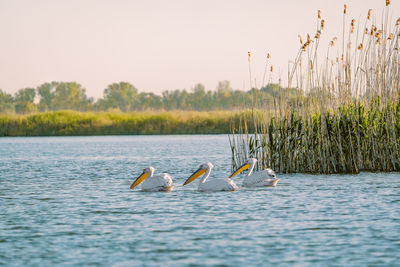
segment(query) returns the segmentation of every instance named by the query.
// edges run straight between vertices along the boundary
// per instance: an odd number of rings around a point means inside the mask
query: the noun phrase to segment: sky
[[[286,80],[288,62],[294,59],[300,46],[298,36],[315,35],[318,9],[325,20],[325,29],[322,34],[321,45],[327,46],[332,37],[341,35],[342,29],[343,3],[348,5],[347,25],[352,18],[364,21],[368,10],[373,8],[373,15],[378,17],[385,8],[385,0],[355,0],[351,1],[311,0],[164,0],[0,0],[0,89],[13,94],[21,88],[36,87],[45,82],[56,81],[76,81],[86,88],[88,96],[98,98],[103,96],[103,90],[113,82],[128,81],[141,91],[159,93],[165,90],[191,89],[198,83],[204,84],[207,90],[214,90],[220,80],[229,80],[234,89],[249,90],[250,84],[247,51],[251,52],[250,68],[252,85],[261,86],[267,52],[271,54],[271,64],[275,65],[270,81]],[[400,0],[391,0],[391,14],[393,22],[400,16]]]

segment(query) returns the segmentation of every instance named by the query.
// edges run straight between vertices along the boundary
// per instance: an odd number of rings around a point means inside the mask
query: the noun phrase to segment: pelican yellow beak
[[[228,177],[231,178],[243,171],[246,170],[250,168],[250,164],[246,163],[241,166]]]
[[[199,169],[194,172],[184,183],[183,186],[184,186],[192,182],[196,179],[202,175],[206,172],[206,169],[199,168]]]
[[[134,188],[143,182],[144,180],[148,178],[149,174],[144,172],[132,183],[132,186],[131,184],[130,189],[133,189]]]

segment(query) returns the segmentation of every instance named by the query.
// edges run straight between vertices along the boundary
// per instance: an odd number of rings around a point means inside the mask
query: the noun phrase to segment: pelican
[[[199,184],[198,190],[201,191],[205,192],[226,191],[235,191],[239,188],[237,186],[232,179],[226,178],[220,178],[214,179],[207,181],[207,179],[209,176],[214,166],[212,163],[208,162],[201,165],[200,165],[199,169],[194,172],[185,182],[183,185],[184,186],[192,182],[199,177],[203,175],[203,176]]]
[[[249,170],[243,182],[243,186],[246,187],[261,187],[270,186],[275,187],[277,183],[279,180],[276,176],[275,172],[271,169],[268,168],[259,172],[253,173],[252,175],[252,172],[254,168],[257,161],[256,159],[252,158],[246,161],[246,162],[230,175],[230,179],[231,178],[243,171],[247,169],[249,169]]]
[[[130,187],[131,190],[143,182],[142,187],[141,185],[142,191],[156,192],[154,191],[163,191],[168,192],[172,190],[173,188],[172,183],[172,179],[170,175],[166,173],[159,174],[155,175],[153,175],[155,170],[154,168],[150,166],[150,167],[143,169],[143,173],[134,181]]]

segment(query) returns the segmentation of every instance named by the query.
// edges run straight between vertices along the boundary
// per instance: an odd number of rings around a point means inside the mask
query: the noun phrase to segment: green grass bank
[[[0,136],[69,136],[102,135],[128,135],[161,134],[219,134],[230,133],[231,125],[236,123],[240,117],[239,112],[225,111],[201,112],[190,111],[190,112],[179,111],[171,112],[149,112],[127,113],[118,113],[104,112],[100,113],[69,111],[61,111],[41,113],[30,115],[0,115]]]

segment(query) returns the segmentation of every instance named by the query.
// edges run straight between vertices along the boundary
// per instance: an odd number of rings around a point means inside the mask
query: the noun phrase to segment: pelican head
[[[130,187],[130,189],[132,189],[136,187],[149,177],[151,177],[153,174],[155,170],[154,168],[150,166],[151,167],[144,168],[142,174],[134,181]]]
[[[198,169],[185,181],[183,185],[184,186],[192,182],[196,179],[202,175],[206,173],[207,170],[209,170],[213,169],[214,165],[212,163],[208,162],[200,165]]]
[[[251,166],[256,164],[257,160],[258,159],[250,158],[245,162],[245,163],[238,168],[231,174],[229,178],[231,178],[235,176],[245,170],[249,169]]]
[[[276,174],[272,169],[268,168],[262,171],[266,173],[272,178],[277,179]]]

